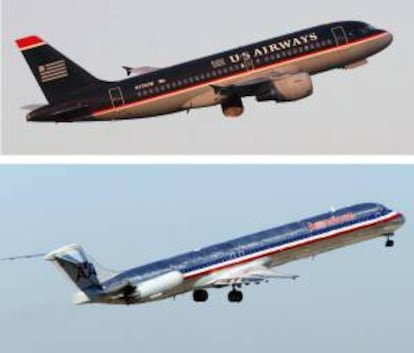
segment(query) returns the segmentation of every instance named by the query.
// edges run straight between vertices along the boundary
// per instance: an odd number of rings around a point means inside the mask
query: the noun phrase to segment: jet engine
[[[305,73],[299,73],[297,74],[289,75],[275,79],[268,83],[267,88],[265,85],[263,88],[256,96],[257,102],[270,101],[283,102],[287,102],[296,101],[307,97],[313,94],[313,86],[311,78],[309,74]]]
[[[142,299],[150,298],[163,293],[176,287],[180,285],[183,281],[183,277],[181,273],[177,271],[173,271],[175,272],[170,272],[165,274],[143,282],[137,285],[136,292],[139,298]]]
[[[222,104],[222,107],[223,113],[226,117],[231,118],[237,118],[241,116],[244,112],[244,108],[243,103],[240,97],[236,96],[235,96],[225,100]]]

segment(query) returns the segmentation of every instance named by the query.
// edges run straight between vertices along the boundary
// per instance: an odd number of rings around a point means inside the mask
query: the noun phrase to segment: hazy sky
[[[406,214],[409,222],[397,233],[395,249],[385,249],[383,240],[379,239],[285,266],[280,271],[299,274],[301,278],[297,282],[274,281],[267,285],[250,287],[245,292],[245,301],[239,306],[227,303],[227,289],[211,291],[211,300],[204,305],[195,305],[189,295],[150,305],[127,307],[93,306],[73,307],[70,299],[75,288],[51,264],[41,260],[0,263],[2,283],[0,310],[1,348],[4,352],[120,352],[202,352],[221,351],[246,353],[257,352],[364,352],[368,353],[409,352],[413,346],[414,309],[413,252],[414,242],[411,216],[414,212],[411,191],[414,178],[414,167],[260,166],[152,166],[103,167],[45,166],[0,166],[0,218],[2,233],[0,240],[0,257],[46,251],[78,241],[103,265],[118,270],[292,221],[358,202],[377,201]]]
[[[5,153],[21,154],[224,154],[414,154],[414,129],[412,101],[413,62],[412,35],[414,28],[412,20],[413,3],[405,0],[386,1],[360,0],[336,1],[256,1],[251,3],[211,0],[208,4],[185,0],[166,1],[106,0],[95,1],[3,0],[3,62],[4,67],[3,88],[3,130]],[[23,58],[15,47],[14,40],[19,37],[37,33],[99,78],[113,80],[123,78],[122,65],[140,66],[147,65],[163,67],[307,27],[332,21],[353,19],[366,21],[394,33],[395,41],[392,47],[371,60],[371,64],[353,71],[336,71],[315,77],[315,95],[309,99],[291,104],[257,103],[253,100],[246,100],[246,114],[241,120],[227,121],[222,115],[220,107],[194,111],[188,116],[184,113],[155,119],[109,123],[64,125],[42,125],[25,123],[25,113],[20,107],[35,103],[45,103],[44,98]]]

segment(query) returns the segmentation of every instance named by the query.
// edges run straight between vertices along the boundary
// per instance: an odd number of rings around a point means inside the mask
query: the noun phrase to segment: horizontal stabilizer
[[[29,111],[31,111],[39,109],[45,106],[45,104],[32,104],[30,105],[22,106],[21,109]]]
[[[53,107],[47,106],[41,107],[35,110],[28,114],[27,119],[28,121],[37,122],[48,121],[52,120],[58,122],[67,122],[73,121],[76,119],[80,120],[84,119],[85,120],[91,117],[91,113],[90,109],[87,104],[81,103],[71,103],[70,105],[66,104],[59,106]]]

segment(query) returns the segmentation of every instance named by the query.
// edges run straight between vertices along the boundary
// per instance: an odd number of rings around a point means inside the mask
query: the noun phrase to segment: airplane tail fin
[[[102,82],[94,77],[78,65],[60,53],[42,39],[36,36],[30,36],[16,40],[16,43],[19,49],[23,54],[31,70],[47,99],[50,104],[58,103],[74,96],[81,90],[97,85]]]
[[[100,279],[103,279],[98,274],[95,264],[87,255],[79,245],[69,245],[51,252],[45,256],[45,260],[51,261],[69,277],[69,278],[81,291],[96,290],[102,289]]]

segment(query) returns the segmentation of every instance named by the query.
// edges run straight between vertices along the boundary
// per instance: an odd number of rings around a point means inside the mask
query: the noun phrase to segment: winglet
[[[29,36],[15,40],[18,47],[21,51],[23,51],[41,46],[46,44],[44,40],[37,36],[31,35],[33,36]]]
[[[133,68],[125,66],[122,66],[123,69],[127,72],[127,76],[130,76],[132,74]]]

